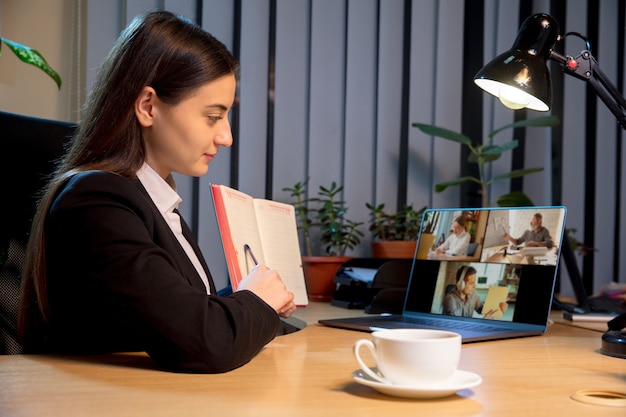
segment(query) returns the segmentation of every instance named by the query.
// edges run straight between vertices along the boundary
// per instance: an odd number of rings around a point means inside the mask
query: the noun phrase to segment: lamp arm
[[[598,96],[615,116],[623,129],[626,129],[626,100],[606,76],[589,50],[583,50],[579,56],[575,58],[568,56],[564,56],[554,51],[550,52],[549,59],[556,61],[562,66],[564,73],[568,74],[585,81],[589,82]]]

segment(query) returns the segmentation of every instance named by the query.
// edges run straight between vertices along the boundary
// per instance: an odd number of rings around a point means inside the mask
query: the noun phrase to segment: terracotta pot
[[[338,269],[345,262],[352,258],[350,257],[316,256],[302,256],[303,268],[309,301],[316,301],[327,302],[331,301],[336,290],[336,285],[334,282],[334,278]]]
[[[372,242],[372,253],[375,258],[414,258],[417,242],[415,241],[379,241],[377,242]]]

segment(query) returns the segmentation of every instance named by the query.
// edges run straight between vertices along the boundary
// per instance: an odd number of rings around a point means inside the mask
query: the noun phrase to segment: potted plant
[[[316,198],[307,198],[307,180],[296,183],[293,187],[282,189],[288,192],[292,198],[298,220],[298,228],[302,231],[304,238],[306,255],[302,256],[304,273],[309,298],[314,301],[330,301],[336,289],[334,277],[339,267],[352,257],[346,255],[347,250],[351,250],[360,243],[360,239],[364,234],[359,228],[363,223],[351,220],[346,217],[347,208],[339,196],[343,189],[334,182],[328,187],[320,186]],[[314,236],[319,237],[320,243],[326,255],[318,256],[314,255],[312,240]]]
[[[385,211],[385,204],[376,205],[365,203],[371,214],[369,229],[373,233],[372,250],[373,256],[379,258],[413,258],[415,251],[423,213],[426,209],[426,205],[419,210],[415,210],[412,205],[405,205],[402,209],[395,212],[391,212]]]
[[[450,186],[457,185],[469,181],[475,182],[481,185],[482,207],[488,207],[488,188],[494,181],[519,177],[533,173],[542,171],[544,168],[535,168],[516,170],[497,176],[489,177],[485,169],[486,165],[500,158],[503,153],[517,147],[520,143],[516,140],[497,146],[492,144],[495,135],[507,129],[522,127],[552,127],[560,124],[557,116],[546,116],[531,119],[523,120],[501,127],[489,133],[487,139],[481,143],[475,143],[467,136],[450,130],[432,125],[417,123],[411,124],[426,134],[443,138],[466,145],[470,152],[468,162],[478,165],[479,177],[465,176],[435,185],[435,192],[442,192]],[[499,206],[520,206],[527,205],[531,201],[523,192],[514,192],[501,196],[497,201]]]

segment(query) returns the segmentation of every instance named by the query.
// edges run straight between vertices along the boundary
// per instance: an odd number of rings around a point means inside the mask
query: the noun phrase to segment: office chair
[[[63,155],[65,147],[69,142],[76,127],[74,124],[13,114],[0,111],[0,175],[3,180],[2,199],[0,206],[0,220],[2,224],[0,228],[0,354],[17,354],[21,352],[17,334],[17,319],[22,271],[24,266],[25,251],[31,224],[40,191],[53,171],[57,160]]]

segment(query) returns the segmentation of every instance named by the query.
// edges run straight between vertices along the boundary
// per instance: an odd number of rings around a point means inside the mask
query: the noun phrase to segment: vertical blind
[[[122,0],[114,2],[86,2],[85,87],[88,91],[97,68],[122,28],[137,14],[154,9],[166,9],[189,17],[225,43],[241,62],[237,107],[231,112],[235,146],[222,150],[202,179],[176,178],[184,202],[180,210],[193,227],[219,288],[227,285],[228,279],[209,191],[210,182],[233,186],[254,196],[290,201],[283,189],[308,178],[310,195],[314,195],[320,185],[342,184],[349,217],[366,223],[369,218],[365,203],[383,203],[391,210],[409,203],[416,207],[475,207],[479,204],[474,187],[452,187],[441,193],[434,193],[434,184],[463,176],[472,168],[459,144],[425,135],[409,125],[414,122],[428,123],[465,133],[478,143],[492,130],[519,119],[541,116],[538,112],[512,112],[473,86],[472,77],[482,65],[511,46],[523,19],[537,11],[552,14],[560,23],[561,33],[577,31],[590,37],[592,52],[609,78],[624,92],[624,3],[617,0],[470,0]],[[513,190],[523,190],[536,205],[565,204],[568,208],[567,228],[576,229],[572,236],[597,250],[578,260],[589,290],[596,290],[613,281],[624,281],[624,246],[619,239],[626,233],[622,204],[624,197],[622,133],[611,114],[582,81],[566,76],[552,63],[554,113],[561,119],[560,127],[505,131],[494,139],[497,145],[517,138],[523,146],[494,162],[489,169],[492,176],[508,172],[515,167],[543,167],[544,171],[513,181],[497,181],[490,187],[489,202]],[[576,56],[586,45],[573,36],[564,42],[564,53]],[[370,256],[369,236],[351,255]],[[569,294],[567,268],[562,268],[562,293]]]

